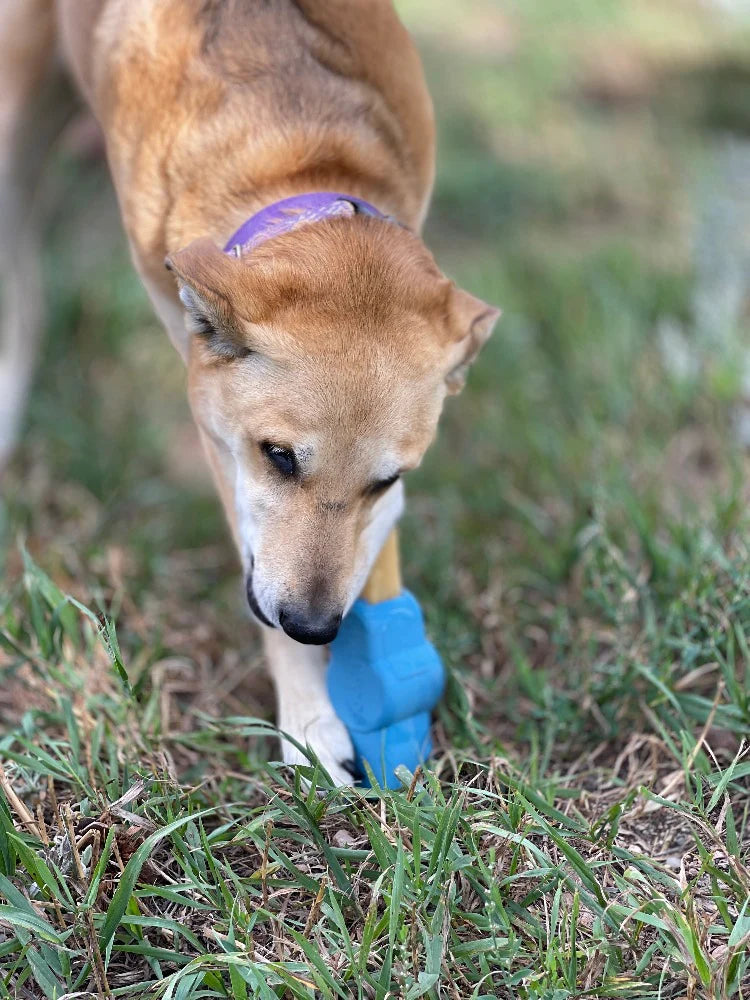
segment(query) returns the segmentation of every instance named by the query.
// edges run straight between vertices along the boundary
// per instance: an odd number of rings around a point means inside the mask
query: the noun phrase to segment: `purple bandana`
[[[388,218],[371,204],[359,198],[332,192],[314,192],[284,199],[270,205],[249,218],[231,237],[224,248],[224,252],[239,254],[253,249],[266,241],[298,227],[338,216],[368,215],[382,219]]]

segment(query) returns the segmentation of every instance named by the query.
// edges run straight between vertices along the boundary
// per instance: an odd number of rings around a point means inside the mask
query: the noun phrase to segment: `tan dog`
[[[0,113],[1,192],[18,217],[21,195],[13,181],[15,165],[28,157],[20,137],[57,42],[101,126],[133,258],[159,315],[188,368],[190,402],[245,571],[249,603],[261,622],[278,697],[280,727],[314,748],[336,781],[348,783],[351,745],[326,696],[324,649],[357,595],[403,504],[400,474],[417,466],[434,435],[445,394],[459,390],[466,370],[500,314],[456,287],[440,273],[418,235],[425,214],[433,176],[433,119],[419,58],[388,0],[4,0],[0,9],[0,66],[4,75]],[[316,190],[362,197],[399,222],[355,213],[298,226],[237,257],[220,249],[247,217],[280,199]],[[5,333],[3,376],[7,382],[6,446],[30,368],[31,316],[14,317]],[[6,263],[6,280],[18,289],[33,266]],[[288,744],[284,759],[296,762],[300,754]]]

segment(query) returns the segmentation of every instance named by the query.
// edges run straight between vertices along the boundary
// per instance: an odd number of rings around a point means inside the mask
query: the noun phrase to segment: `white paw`
[[[346,728],[328,705],[316,708],[301,706],[281,714],[279,728],[293,737],[303,746],[309,746],[316,754],[336,785],[352,785],[354,781],[353,771],[354,753],[352,743]],[[290,742],[282,739],[282,754],[285,763],[310,765],[310,760]]]

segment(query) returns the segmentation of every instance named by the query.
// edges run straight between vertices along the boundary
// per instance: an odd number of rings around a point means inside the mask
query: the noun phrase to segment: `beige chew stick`
[[[372,604],[380,603],[397,597],[402,591],[397,531],[394,529],[389,535],[370,573],[361,595],[363,599]]]

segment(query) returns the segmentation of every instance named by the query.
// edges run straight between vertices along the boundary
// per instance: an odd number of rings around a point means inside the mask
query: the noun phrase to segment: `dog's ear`
[[[463,388],[468,369],[483,345],[487,340],[501,314],[500,310],[490,306],[481,300],[460,289],[453,287],[450,292],[448,311],[448,324],[450,333],[449,366],[445,379],[449,394],[456,394]]]
[[[247,342],[233,305],[241,283],[241,266],[237,258],[223,252],[208,238],[199,238],[185,248],[166,258],[165,265],[178,279],[180,298],[187,311],[189,331],[203,338],[217,357],[231,360],[253,353]]]

